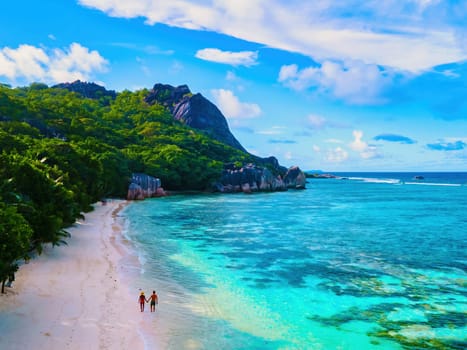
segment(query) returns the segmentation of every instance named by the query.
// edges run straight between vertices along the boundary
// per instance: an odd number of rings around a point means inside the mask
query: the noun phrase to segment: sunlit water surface
[[[465,349],[467,329],[467,173],[423,174],[424,180],[414,180],[414,174],[353,174],[334,179],[311,179],[306,190],[247,195],[243,194],[178,195],[132,203],[121,213],[125,218],[125,234],[132,242],[142,264],[134,283],[149,292],[155,288],[161,298],[157,312],[145,321],[150,323],[144,332],[149,348],[174,349],[363,349]]]

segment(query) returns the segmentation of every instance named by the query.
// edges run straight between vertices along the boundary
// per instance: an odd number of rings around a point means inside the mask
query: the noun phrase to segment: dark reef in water
[[[439,302],[434,306],[428,304],[424,297],[424,286],[420,284],[411,286],[412,290],[407,294],[416,293],[417,297],[411,298],[410,304],[396,303],[383,303],[374,305],[367,308],[351,307],[346,310],[327,317],[316,315],[306,317],[310,320],[328,326],[339,328],[350,322],[359,321],[378,324],[378,328],[371,330],[368,335],[375,338],[374,343],[378,343],[377,338],[382,338],[398,342],[405,349],[467,349],[467,342],[450,339],[446,336],[442,337],[434,335],[437,329],[463,330],[467,324],[465,313],[458,311],[450,311],[449,302]],[[403,296],[389,291],[385,292],[382,285],[364,282],[360,286],[368,292],[348,293],[358,297],[363,295],[368,296],[402,297]],[[413,312],[424,316],[417,320],[403,320],[388,317],[392,312],[396,312],[405,308],[410,308]]]

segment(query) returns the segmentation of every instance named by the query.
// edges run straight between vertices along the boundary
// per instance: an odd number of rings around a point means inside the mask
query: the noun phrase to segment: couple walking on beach
[[[153,291],[152,295],[146,299],[143,291],[141,293],[138,300],[139,300],[140,308],[141,312],[144,312],[145,304],[145,303],[150,301],[150,310],[151,312],[155,312],[155,305],[158,304],[158,297],[155,291]]]

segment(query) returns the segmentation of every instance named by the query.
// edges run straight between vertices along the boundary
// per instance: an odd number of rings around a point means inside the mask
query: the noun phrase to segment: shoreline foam
[[[7,295],[0,295],[0,348],[11,349],[128,349],[137,350],[145,348],[140,330],[145,326],[137,302],[137,295],[131,295],[132,288],[127,287],[131,277],[120,263],[122,259],[128,258],[129,248],[125,247],[121,225],[117,219],[117,214],[127,203],[122,200],[111,200],[105,205],[96,203],[94,211],[86,214],[84,221],[79,221],[68,230],[72,236],[67,241],[68,245],[54,248],[46,246],[42,255],[21,266],[12,289],[7,287]]]

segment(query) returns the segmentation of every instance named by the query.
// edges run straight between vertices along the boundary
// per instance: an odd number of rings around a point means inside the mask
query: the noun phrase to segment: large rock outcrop
[[[297,166],[292,166],[294,167],[290,167],[284,177],[284,184],[288,187],[286,188],[305,189],[306,187],[306,174]]]
[[[152,104],[157,103],[162,105],[168,108],[172,114],[175,107],[181,100],[185,98],[189,98],[192,94],[188,86],[186,85],[181,85],[177,87],[167,84],[156,83],[153,88],[146,97],[145,100],[148,104]]]
[[[236,149],[247,152],[230,131],[226,119],[220,111],[214,104],[198,93],[188,98],[184,98],[175,107],[173,113],[174,118],[189,126],[202,131],[212,138],[220,141]]]
[[[199,130],[205,133],[212,138],[239,150],[247,152],[235,137],[234,137],[229,128],[226,119],[218,108],[211,102],[199,93],[193,95],[187,85],[183,85],[176,87],[165,84],[155,84],[145,100],[148,104],[158,103],[167,107],[172,114],[174,118],[191,127]]]
[[[214,190],[219,192],[226,193],[245,192],[243,193],[261,192],[284,191],[290,188],[299,189],[304,189],[306,182],[305,174],[297,167],[293,167],[289,168],[284,177],[279,176],[274,176],[269,169],[250,164],[239,168],[232,164],[227,164],[224,168],[220,181],[214,185]]]
[[[161,182],[160,179],[141,173],[134,173],[132,175],[128,190],[127,197],[128,200],[141,200],[147,198],[165,196],[166,194],[164,190],[161,186]]]
[[[70,91],[78,93],[87,98],[98,99],[103,97],[107,97],[111,99],[116,99],[116,92],[112,90],[108,90],[101,86],[92,82],[83,82],[79,80],[69,83],[60,83],[51,87],[56,88],[66,89]]]

